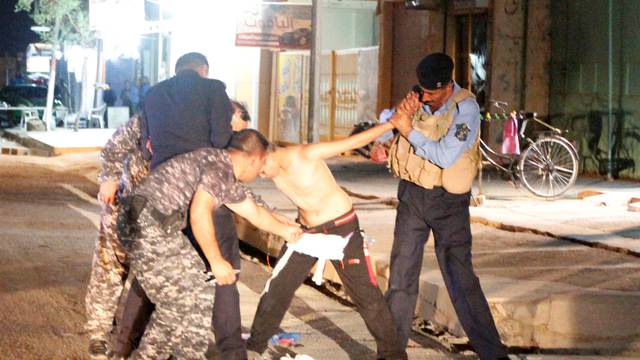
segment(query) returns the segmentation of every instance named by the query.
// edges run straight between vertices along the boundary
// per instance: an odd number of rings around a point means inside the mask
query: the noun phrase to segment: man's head
[[[250,124],[251,118],[245,106],[239,102],[231,99],[231,103],[234,111],[231,122],[232,130],[235,132],[248,128]]]
[[[209,66],[207,59],[203,54],[196,52],[192,52],[182,55],[177,61],[175,67],[175,71],[176,75],[186,70],[192,70],[197,72],[201,77],[205,78],[208,76]]]
[[[250,182],[255,180],[260,173],[267,159],[267,155],[271,150],[271,145],[267,139],[258,131],[251,129],[245,129],[233,134],[227,149],[229,150],[234,169],[234,173],[237,179],[242,182]]]
[[[453,92],[453,83],[452,76],[454,64],[451,57],[443,53],[432,53],[423,58],[416,67],[416,74],[422,93],[420,97],[421,101],[429,106],[432,111],[439,109],[443,105]]]

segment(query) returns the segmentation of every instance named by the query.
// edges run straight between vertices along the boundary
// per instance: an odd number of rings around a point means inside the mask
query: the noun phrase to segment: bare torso
[[[324,160],[310,160],[303,158],[299,151],[300,147],[295,146],[287,149],[278,149],[282,156],[287,158],[287,166],[282,168],[279,175],[272,179],[279,190],[283,192],[299,208],[300,221],[305,225],[310,227],[319,225],[342,215],[351,210],[352,204],[350,197],[339,187]]]

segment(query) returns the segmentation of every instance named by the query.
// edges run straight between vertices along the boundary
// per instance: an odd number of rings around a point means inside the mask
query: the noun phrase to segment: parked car
[[[32,107],[42,107],[46,106],[47,90],[46,86],[30,84],[15,85],[7,86],[0,91],[0,102],[11,107],[23,106]],[[5,127],[10,127],[17,126],[20,122],[22,111],[4,111],[0,110],[0,126]],[[62,99],[58,91],[54,91],[54,108],[64,106]],[[39,111],[39,116],[42,117],[44,111]]]

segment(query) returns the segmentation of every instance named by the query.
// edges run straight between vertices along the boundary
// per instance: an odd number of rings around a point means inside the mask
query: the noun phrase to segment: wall
[[[550,0],[530,0],[528,3],[527,20],[526,55],[526,73],[524,85],[524,110],[536,112],[543,117],[549,116],[549,78],[551,51],[551,10]]]
[[[322,50],[337,50],[372,46],[377,44],[375,13],[375,3],[371,3],[372,6],[361,8],[355,8],[328,6],[323,6],[322,21],[323,30],[322,37]]]
[[[638,59],[640,52],[640,23],[636,22],[640,15],[640,8],[635,0],[612,1],[613,9],[611,41],[613,46],[612,57],[612,87],[609,86],[609,20],[609,0],[586,1],[554,0],[551,7],[552,21],[552,48],[550,105],[553,123],[570,131],[569,135],[576,144],[581,160],[581,170],[592,173],[606,174],[609,163],[608,152],[611,144],[613,176],[640,179],[640,101],[640,65]],[[609,119],[609,91],[611,90],[613,117]]]
[[[403,3],[384,1],[382,5],[381,27],[379,73],[380,77],[378,103],[379,109],[395,106],[407,93],[417,81],[415,74],[415,66],[427,53],[443,51],[444,43],[444,13],[440,12],[424,10],[406,10]]]
[[[517,109],[524,105],[522,94],[524,90],[522,75],[524,64],[523,50],[525,45],[525,30],[524,26],[525,8],[525,1],[499,0],[494,0],[490,15],[491,23],[488,36],[491,37],[491,45],[489,57],[489,74],[488,78],[489,86],[488,98],[493,100],[506,101],[508,105],[508,110]],[[484,124],[482,136],[489,146],[498,150],[502,139],[503,122],[492,122]],[[488,111],[500,111],[494,107],[490,107]]]
[[[170,66],[172,76],[175,63],[180,56],[188,52],[197,51],[207,56],[210,66],[209,77],[218,79],[226,83],[228,97],[234,98],[246,104],[253,121],[252,127],[258,128],[258,105],[257,96],[259,84],[260,58],[260,49],[249,47],[235,47],[236,21],[236,15],[242,4],[236,1],[213,1],[185,0],[172,9],[173,13],[173,25],[171,36]]]

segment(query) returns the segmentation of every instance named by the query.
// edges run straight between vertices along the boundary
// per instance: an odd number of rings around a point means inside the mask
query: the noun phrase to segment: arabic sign
[[[312,11],[311,5],[272,3],[251,4],[240,12],[237,19],[236,46],[243,46],[288,49],[310,49],[312,32],[311,33]]]

